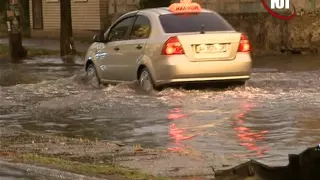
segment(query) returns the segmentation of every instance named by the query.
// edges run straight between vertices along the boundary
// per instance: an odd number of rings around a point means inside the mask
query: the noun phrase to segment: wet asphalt
[[[6,61],[0,62],[0,126],[9,127],[36,132],[73,137],[82,137],[93,139],[120,141],[126,144],[140,144],[145,147],[179,150],[187,148],[211,156],[229,157],[230,162],[223,162],[230,165],[236,159],[249,159],[253,158],[269,165],[286,165],[288,161],[288,153],[298,153],[311,146],[319,144],[320,140],[320,110],[320,64],[319,57],[311,56],[271,56],[254,58],[254,72],[252,78],[245,87],[241,87],[234,89],[219,89],[208,87],[204,89],[183,89],[169,88],[152,95],[142,94],[132,83],[106,87],[101,89],[94,89],[83,84],[80,80],[83,74],[81,58],[73,65],[67,65],[57,58],[34,59],[26,60],[20,64],[11,64]],[[1,166],[0,179],[16,176],[15,180],[20,180],[22,172]],[[31,175],[29,179],[35,178]]]

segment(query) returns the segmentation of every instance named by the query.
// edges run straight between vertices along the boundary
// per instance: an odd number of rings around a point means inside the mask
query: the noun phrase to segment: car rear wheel
[[[94,63],[90,63],[87,67],[86,69],[87,83],[91,86],[95,88],[99,88],[101,83],[100,82],[100,81],[95,68],[93,64]]]
[[[153,81],[149,72],[145,67],[144,69],[142,69],[139,75],[139,85],[142,90],[148,93],[152,92],[153,90],[154,92],[154,86]]]

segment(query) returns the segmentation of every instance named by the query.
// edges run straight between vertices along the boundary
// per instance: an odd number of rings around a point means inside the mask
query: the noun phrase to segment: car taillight
[[[181,43],[180,42],[176,36],[172,37],[170,37],[165,43],[162,50],[162,55],[175,55],[184,54],[184,50]]]
[[[246,36],[242,34],[241,36],[240,43],[238,48],[238,52],[250,52],[251,48],[249,41]]]

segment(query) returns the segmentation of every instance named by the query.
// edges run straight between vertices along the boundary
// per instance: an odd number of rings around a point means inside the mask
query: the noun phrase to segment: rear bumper
[[[156,81],[155,85],[158,86],[169,84],[173,84],[190,83],[197,83],[204,82],[217,81],[221,82],[236,81],[245,81],[250,79],[250,75],[245,75],[247,76],[231,76],[217,77],[199,78],[182,78],[176,79],[164,80],[160,80]]]
[[[153,72],[155,73],[153,76],[156,87],[157,86],[173,83],[203,82],[204,81],[233,81],[238,80],[244,81],[250,79],[252,67],[252,61],[249,53],[238,53],[235,59],[231,60],[211,61],[207,61],[191,62],[183,55],[167,57],[166,59],[162,60],[158,60],[158,62],[154,62],[153,67],[155,67]]]

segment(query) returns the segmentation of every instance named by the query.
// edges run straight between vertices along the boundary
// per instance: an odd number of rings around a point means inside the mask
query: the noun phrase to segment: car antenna
[[[204,28],[204,24],[202,24],[201,29],[200,35],[201,34],[205,34]]]

